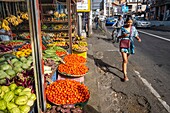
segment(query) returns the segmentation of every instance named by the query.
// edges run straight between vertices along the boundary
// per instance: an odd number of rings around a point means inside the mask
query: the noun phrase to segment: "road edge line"
[[[139,30],[138,31],[138,32],[148,35],[153,36],[157,38],[165,40],[170,42],[170,39],[169,39],[159,36],[149,33]]]
[[[150,90],[153,95],[159,100],[166,110],[170,113],[170,106],[163,100],[162,100],[160,95],[159,94],[152,86],[147,80],[142,77],[141,76],[139,72],[135,70],[134,71],[139,78],[141,79],[145,86],[147,86]]]

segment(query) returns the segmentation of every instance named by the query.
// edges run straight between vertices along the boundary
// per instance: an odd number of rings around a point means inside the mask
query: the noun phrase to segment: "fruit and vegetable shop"
[[[89,69],[87,66],[87,53],[88,49],[87,38],[78,34],[78,27],[77,0],[0,0],[0,113],[84,113],[84,106],[86,106],[90,98],[90,92],[84,81],[84,76],[88,74]]]

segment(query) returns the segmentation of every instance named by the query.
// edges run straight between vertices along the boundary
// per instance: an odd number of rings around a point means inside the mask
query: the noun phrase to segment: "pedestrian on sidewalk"
[[[122,57],[123,61],[122,62],[122,71],[124,75],[124,81],[128,81],[129,80],[127,74],[127,67],[128,61],[130,54],[134,54],[135,53],[134,48],[134,38],[135,38],[139,41],[137,42],[141,42],[141,40],[138,35],[137,29],[133,26],[132,27],[133,22],[131,18],[130,18],[126,20],[124,27],[121,28],[121,35],[118,37],[120,40],[121,43],[121,40],[130,40],[130,47],[128,48],[123,48],[125,47],[122,48],[120,44],[120,50]]]
[[[94,20],[96,27],[96,31],[98,28],[99,22],[99,18],[97,14],[95,18],[94,19]]]

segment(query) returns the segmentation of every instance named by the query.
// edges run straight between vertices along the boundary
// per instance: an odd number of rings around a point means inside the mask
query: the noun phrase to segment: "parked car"
[[[112,17],[108,17],[106,20],[105,26],[106,24],[106,26],[109,25],[113,25],[116,21],[116,19]]]
[[[146,19],[143,17],[135,17],[134,20],[134,26],[137,28],[150,28],[151,27],[151,23]]]

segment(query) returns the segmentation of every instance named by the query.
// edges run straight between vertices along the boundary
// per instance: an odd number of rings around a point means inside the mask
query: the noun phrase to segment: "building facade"
[[[170,0],[151,0],[150,3],[150,13],[149,11],[150,15],[150,19],[153,20],[158,20],[162,21],[165,20],[170,21]]]

